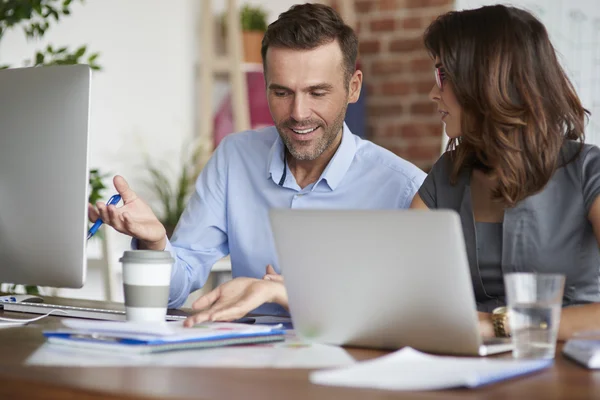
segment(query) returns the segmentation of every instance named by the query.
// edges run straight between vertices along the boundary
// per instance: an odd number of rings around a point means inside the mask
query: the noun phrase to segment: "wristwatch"
[[[491,317],[494,329],[494,333],[496,337],[511,337],[510,333],[508,331],[508,312],[507,307],[496,307],[492,312]]]

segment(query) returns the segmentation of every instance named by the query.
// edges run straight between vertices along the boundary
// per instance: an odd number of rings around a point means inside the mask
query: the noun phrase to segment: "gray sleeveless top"
[[[506,210],[503,218],[501,266],[503,273],[518,272],[562,273],[566,275],[564,305],[578,304],[590,302],[600,302],[600,253],[597,240],[588,217],[592,203],[600,193],[600,149],[596,146],[586,144],[577,157],[571,162],[557,169],[544,189],[520,202],[514,207]],[[480,311],[490,311],[500,303],[496,298],[486,293],[477,261],[476,232],[472,209],[470,187],[471,170],[464,168],[454,186],[449,181],[451,167],[449,152],[445,153],[435,164],[418,192],[423,201],[429,208],[454,209],[460,216],[467,249],[473,287]],[[566,141],[562,149],[562,158],[569,161],[581,145],[573,141]]]
[[[502,266],[502,246],[503,224],[499,223],[476,222],[476,238],[477,258],[478,266],[484,290],[487,296],[499,298],[504,298],[505,296]],[[487,297],[476,298],[476,301],[481,302],[488,301]]]

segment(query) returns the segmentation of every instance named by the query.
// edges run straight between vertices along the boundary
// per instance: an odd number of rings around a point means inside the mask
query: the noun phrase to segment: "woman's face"
[[[452,84],[446,77],[444,67],[441,63],[440,58],[436,56],[435,63],[436,82],[429,94],[429,98],[437,104],[438,111],[445,126],[445,130],[448,137],[452,139],[461,136],[461,108],[454,94]]]

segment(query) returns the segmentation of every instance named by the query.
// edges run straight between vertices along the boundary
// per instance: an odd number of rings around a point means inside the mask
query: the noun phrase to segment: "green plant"
[[[108,174],[103,174],[97,169],[91,169],[89,172],[89,203],[94,205],[103,198],[103,191],[107,188],[104,183],[104,179],[110,175]]]
[[[107,187],[104,183],[104,179],[110,176],[110,174],[106,174],[100,173],[99,169],[91,169],[89,173],[89,191],[88,202],[93,205],[105,197],[103,193]],[[99,230],[90,240],[94,240],[94,238],[103,238],[103,231]],[[92,224],[88,222],[88,230]]]
[[[267,12],[259,6],[252,6],[246,3],[240,10],[240,22],[242,31],[252,31],[265,32],[267,29]],[[221,32],[224,38],[227,30],[227,14],[223,13],[221,16]]]
[[[248,4],[245,4],[240,11],[241,27],[242,31],[254,31],[265,32],[267,29],[267,13],[262,7],[258,6],[252,6]]]
[[[145,166],[149,175],[149,179],[145,183],[158,200],[159,206],[154,210],[157,216],[167,231],[168,238],[170,237],[185,208],[194,188],[194,184],[204,165],[207,158],[206,146],[201,145],[196,145],[192,146],[184,146],[181,159],[184,160],[180,166],[173,184],[170,178],[169,170],[163,164],[159,165],[147,157],[145,162]]]
[[[70,7],[73,0],[1,0],[0,5],[0,41],[6,31],[12,28],[21,27],[27,39],[38,39],[42,38],[53,22],[58,23],[62,17],[70,15]],[[97,70],[102,68],[96,63],[99,53],[87,54],[87,45],[80,46],[73,50],[69,50],[68,46],[57,48],[49,45],[44,49],[37,51],[32,59],[23,61],[23,66],[60,65],[80,64],[84,59],[92,69]],[[10,65],[2,65],[0,68],[8,68]]]

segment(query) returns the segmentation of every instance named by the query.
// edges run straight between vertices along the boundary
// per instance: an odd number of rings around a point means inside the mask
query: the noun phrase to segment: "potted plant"
[[[267,13],[259,6],[253,6],[246,4],[239,11],[244,58],[244,62],[249,63],[262,63],[261,52],[262,39],[267,28]],[[227,30],[226,27],[227,20],[226,13],[222,13],[220,20],[221,32],[221,37],[225,40]]]
[[[245,4],[241,9],[240,14],[242,35],[242,39],[244,55],[244,61],[248,63],[262,63],[261,52],[262,39],[267,28],[267,14],[261,7]]]

